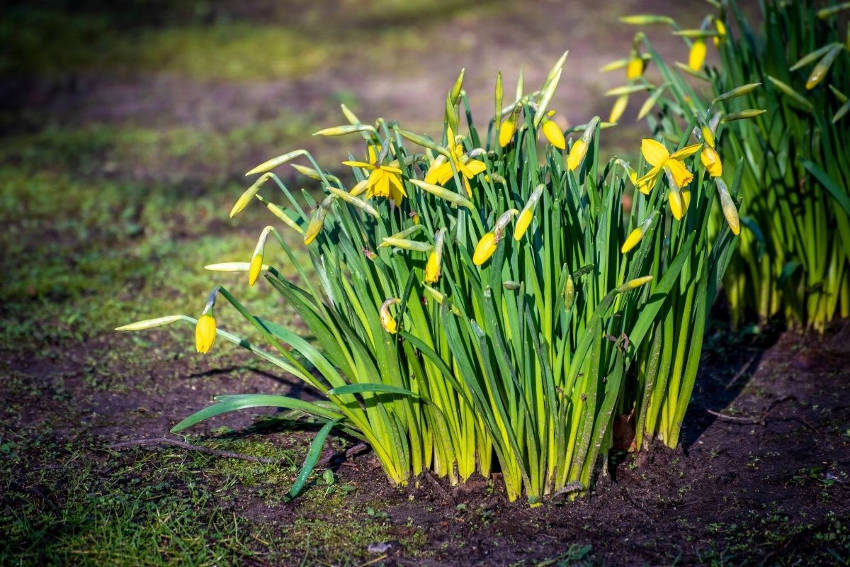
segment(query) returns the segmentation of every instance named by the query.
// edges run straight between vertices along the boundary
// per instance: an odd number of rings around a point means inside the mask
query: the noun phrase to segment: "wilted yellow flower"
[[[701,38],[693,40],[689,55],[689,62],[688,64],[691,69],[695,71],[699,71],[703,67],[707,50],[705,40]]]
[[[195,338],[195,343],[197,352],[204,354],[210,351],[215,341],[216,335],[216,321],[212,314],[206,312],[199,317],[196,325]]]
[[[401,177],[402,172],[400,168],[392,165],[377,164],[377,153],[375,147],[370,145],[368,149],[368,162],[354,161],[342,161],[344,165],[365,169],[371,171],[366,184],[366,197],[369,198],[373,196],[391,198],[398,207],[406,196]],[[352,191],[359,188],[359,183]]]
[[[548,117],[543,119],[542,132],[551,145],[561,150],[564,150],[566,146],[566,142],[563,133],[558,125]],[[549,112],[550,117],[555,112]]]
[[[446,160],[442,155],[434,161],[425,176],[425,183],[443,185],[453,176],[452,164],[461,175],[468,195],[472,194],[470,185],[468,180],[485,171],[487,166],[482,161],[470,158],[463,151],[462,145],[457,144],[450,125],[447,129],[448,150],[451,157],[451,162]]]
[[[499,130],[499,143],[500,147],[505,147],[510,143],[516,131],[516,118],[512,112],[501,124]]]
[[[666,170],[674,182],[675,187],[679,189],[690,183],[694,175],[689,171],[681,160],[695,153],[701,148],[703,144],[697,144],[689,146],[670,154],[663,144],[653,139],[645,138],[641,144],[641,152],[648,163],[653,166],[649,172],[637,180],[636,185],[642,193],[648,194],[661,172]]]
[[[473,256],[473,263],[479,266],[486,262],[493,254],[496,250],[498,244],[494,232],[488,232],[481,238],[476,246]]]
[[[385,331],[391,334],[395,334],[397,331],[397,323],[389,309],[391,305],[400,303],[400,299],[396,298],[390,298],[383,302],[379,312],[381,324]]]
[[[680,190],[673,186],[668,193],[668,199],[670,208],[673,215],[676,220],[681,220],[684,215],[685,209],[685,205]]]
[[[583,139],[577,139],[572,145],[567,158],[567,166],[569,171],[573,171],[582,163],[587,151],[587,146]]]

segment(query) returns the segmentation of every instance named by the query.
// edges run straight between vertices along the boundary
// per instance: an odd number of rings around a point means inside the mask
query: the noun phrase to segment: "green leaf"
[[[338,419],[326,423],[319,431],[311,443],[307,455],[300,471],[288,495],[290,499],[295,498],[301,491],[307,479],[318,461],[322,448],[327,437],[331,431],[342,420]]]
[[[338,419],[342,417],[339,413],[332,411],[313,403],[293,398],[277,395],[252,394],[221,396],[216,403],[193,414],[179,422],[171,429],[171,433],[178,433],[206,419],[238,410],[259,407],[274,407],[299,410],[309,414],[328,419]]]

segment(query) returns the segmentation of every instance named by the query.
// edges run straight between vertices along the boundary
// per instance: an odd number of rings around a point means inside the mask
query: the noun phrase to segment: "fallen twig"
[[[747,371],[751,365],[756,359],[758,356],[758,354],[754,354],[744,365],[732,378],[725,386],[725,390],[729,390]]]
[[[201,446],[194,445],[181,441],[169,438],[160,437],[158,438],[140,439],[121,442],[109,445],[108,448],[113,450],[138,446],[163,445],[169,445],[179,447],[188,450],[221,457],[237,459],[266,464],[276,464],[276,460],[248,455],[229,451],[219,450]]]
[[[740,423],[753,424],[759,424],[763,423],[763,417],[753,418],[755,417],[744,417],[732,416],[718,412],[713,410],[707,409],[706,411],[710,414],[722,419]]]

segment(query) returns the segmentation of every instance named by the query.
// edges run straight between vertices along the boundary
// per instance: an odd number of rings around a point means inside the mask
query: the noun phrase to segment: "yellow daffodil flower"
[[[684,187],[693,180],[693,174],[689,171],[681,160],[692,155],[701,149],[702,144],[687,146],[671,154],[667,150],[664,145],[654,139],[644,138],[641,144],[641,151],[646,161],[653,166],[649,172],[637,180],[636,184],[642,193],[648,194],[661,172],[666,170],[672,178],[677,189]]]
[[[448,150],[451,156],[451,161],[446,160],[444,156],[439,156],[432,164],[425,176],[425,183],[444,185],[453,175],[453,165],[462,178],[468,195],[473,195],[468,181],[486,170],[486,165],[482,161],[470,158],[463,151],[463,146],[457,143],[451,127],[447,127]]]
[[[377,153],[374,146],[368,146],[368,162],[354,161],[342,161],[344,165],[361,168],[370,171],[366,186],[366,198],[374,196],[392,199],[398,207],[406,195],[401,176],[402,172],[398,166],[377,164]]]
[[[195,333],[195,343],[197,352],[204,354],[210,351],[215,341],[216,335],[216,322],[210,310],[201,315],[197,321]]]
[[[699,71],[704,65],[707,50],[705,40],[701,38],[693,40],[689,55],[689,67],[694,71]]]

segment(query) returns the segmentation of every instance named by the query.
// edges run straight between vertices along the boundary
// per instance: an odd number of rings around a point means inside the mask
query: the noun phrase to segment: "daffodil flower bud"
[[[481,238],[476,246],[473,256],[473,263],[478,266],[484,264],[493,254],[497,248],[498,242],[493,232],[488,232]]]
[[[637,288],[642,286],[648,283],[653,280],[653,276],[649,275],[632,279],[627,282],[621,286],[616,289],[621,293],[623,292]]]
[[[575,298],[575,288],[574,281],[572,275],[568,275],[565,285],[564,293],[565,297],[565,308],[568,309],[572,306]]]
[[[689,61],[688,65],[691,70],[698,71],[703,67],[705,60],[707,50],[706,47],[705,39],[701,38],[693,41],[689,55]]]
[[[653,221],[655,214],[653,213],[639,226],[630,232],[621,248],[621,253],[624,254],[628,252],[636,246],[641,240]]]
[[[512,112],[501,124],[499,130],[499,143],[500,147],[505,147],[510,143],[516,131],[516,117]]]
[[[268,235],[275,229],[270,226],[266,226],[261,233],[251,259],[249,271],[249,286],[253,286],[258,278],[263,264],[263,256],[264,248]]]
[[[627,80],[635,80],[639,78],[643,75],[645,64],[644,60],[636,52],[632,52],[627,65],[626,70]]]
[[[566,142],[563,133],[558,125],[548,117],[543,119],[542,130],[544,136],[549,142],[553,146],[561,150],[566,149]],[[552,116],[555,112],[550,112],[548,116]]]
[[[609,122],[614,123],[618,122],[622,116],[626,109],[628,104],[628,96],[629,95],[625,94],[618,97],[615,102],[612,108],[609,118]]]
[[[434,249],[430,252],[425,269],[425,282],[430,283],[435,283],[439,280],[441,271],[442,251],[445,233],[445,229],[439,229],[435,235],[435,244]]]
[[[707,144],[703,149],[700,156],[701,161],[711,177],[720,177],[722,174],[722,163],[719,155],[714,148]]]
[[[722,212],[733,234],[737,236],[740,234],[740,221],[737,209],[730,195],[728,188],[721,178],[716,178],[715,182],[718,189]]]
[[[516,241],[520,240],[527,230],[533,217],[534,209],[544,190],[545,186],[541,184],[537,186],[520,213],[516,224],[513,236]]]
[[[381,324],[385,331],[391,334],[397,333],[398,326],[396,321],[390,312],[390,306],[396,304],[400,304],[400,299],[396,298],[390,298],[383,302],[379,312]]]
[[[314,212],[305,232],[304,240],[304,244],[308,245],[312,243],[321,231],[331,202],[331,196],[327,196],[320,204]]]
[[[582,139],[578,139],[573,144],[570,149],[567,159],[567,167],[569,171],[573,171],[579,167],[585,157],[587,150],[586,144]]]

